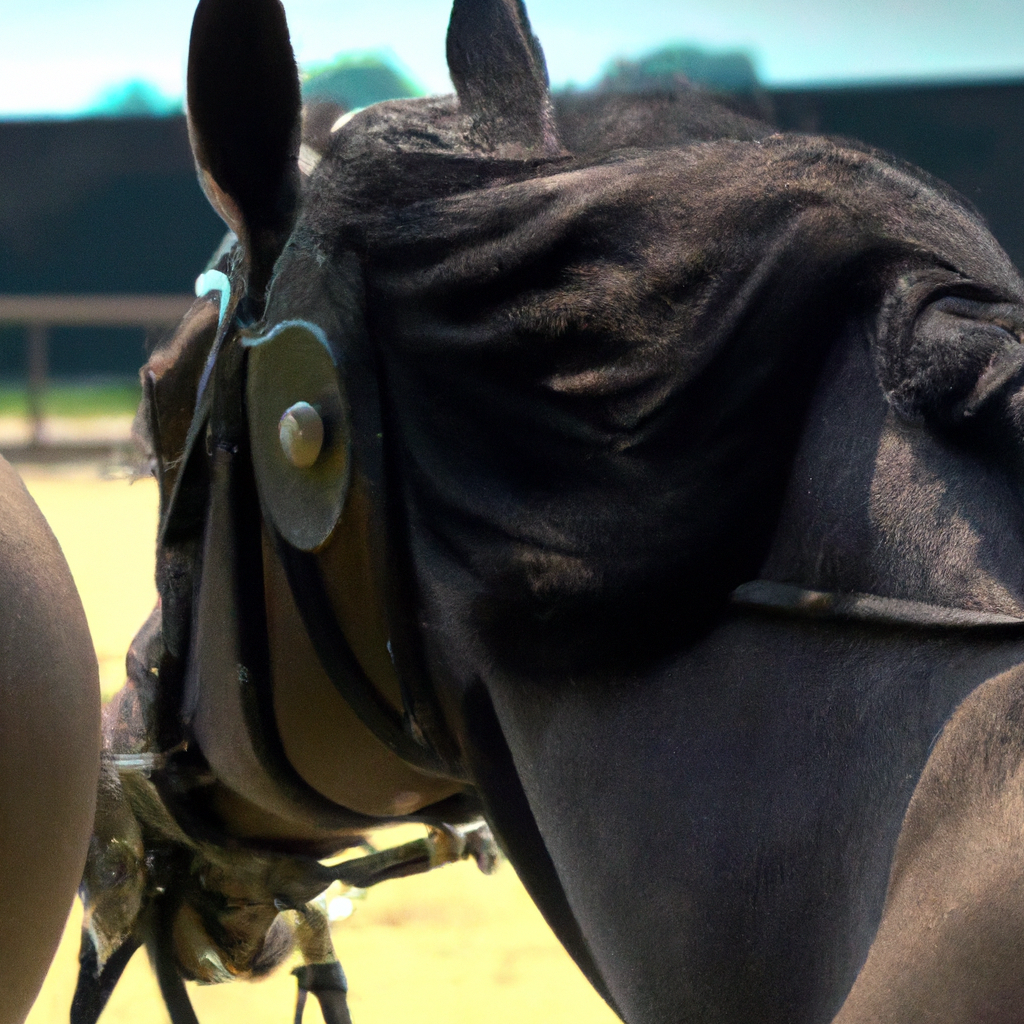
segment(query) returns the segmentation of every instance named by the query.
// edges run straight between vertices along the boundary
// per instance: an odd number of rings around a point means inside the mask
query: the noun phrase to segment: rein
[[[741,609],[765,612],[791,618],[910,628],[934,631],[954,631],[1024,633],[1024,618],[967,608],[955,607],[861,593],[847,593],[813,590],[790,584],[760,579],[739,585],[731,594],[731,604]]]

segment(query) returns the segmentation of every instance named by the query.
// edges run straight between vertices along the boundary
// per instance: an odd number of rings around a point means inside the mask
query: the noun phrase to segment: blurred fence
[[[30,448],[44,448],[43,401],[49,374],[49,340],[51,329],[58,327],[140,328],[146,330],[166,329],[178,323],[193,303],[193,297],[187,294],[169,295],[73,295],[50,294],[46,295],[0,295],[0,327],[22,327],[25,332],[27,379],[27,412],[30,422]]]

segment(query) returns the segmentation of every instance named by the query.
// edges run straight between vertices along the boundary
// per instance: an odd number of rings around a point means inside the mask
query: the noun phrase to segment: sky
[[[589,84],[615,56],[635,57],[669,43],[697,44],[713,50],[746,49],[752,56],[762,81],[770,85],[1024,77],[1024,2],[1020,0],[682,0],[527,0],[532,24],[545,50],[553,84]],[[0,116],[68,115],[87,109],[106,91],[134,78],[149,81],[168,97],[181,97],[188,35],[195,0],[0,0]],[[387,49],[428,92],[451,91],[444,62],[444,37],[451,0],[285,0],[296,56],[303,66],[326,61],[343,51]]]

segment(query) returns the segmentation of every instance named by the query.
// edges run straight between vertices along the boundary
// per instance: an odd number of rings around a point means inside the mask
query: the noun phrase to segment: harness
[[[328,1024],[349,1024],[345,977],[331,945],[326,919],[308,900],[336,879],[361,888],[473,856],[485,874],[493,870],[496,849],[486,825],[461,831],[451,826],[479,822],[482,813],[474,793],[457,792],[414,813],[376,817],[351,811],[316,791],[290,764],[275,722],[264,584],[264,538],[269,535],[324,673],[360,719],[388,749],[418,769],[456,780],[464,777],[454,741],[437,727],[442,717],[414,686],[402,683],[400,710],[369,679],[337,620],[314,550],[326,541],[344,510],[350,475],[347,413],[335,357],[324,334],[310,324],[286,324],[255,338],[228,274],[216,269],[199,278],[197,294],[220,293],[217,327],[211,344],[209,310],[197,312],[198,331],[185,331],[170,354],[197,390],[182,457],[176,465],[168,460],[168,447],[178,450],[186,419],[179,416],[170,446],[161,443],[156,375],[143,375],[162,504],[157,563],[161,604],[136,636],[127,659],[129,680],[105,729],[110,782],[104,824],[119,836],[131,818],[144,845],[145,916],[121,919],[119,882],[98,861],[82,901],[105,922],[100,933],[121,944],[103,961],[96,940],[84,938],[71,1020],[94,1024],[132,953],[144,940],[150,948],[165,1002],[174,1024],[196,1024],[176,959],[172,923],[186,903],[216,944],[220,941],[221,912],[234,912],[215,880],[241,865],[251,907],[299,912],[294,937],[302,954],[296,1022],[309,991],[316,995]],[[230,835],[207,799],[216,781],[296,828],[296,840],[240,840]],[[277,425],[283,420],[276,408],[286,379],[303,395],[321,430],[312,457],[294,459]],[[397,819],[433,826],[428,838],[329,867],[316,860],[360,843],[364,832]],[[265,372],[251,384],[248,404],[243,390],[250,362]],[[233,776],[207,755],[226,750]],[[240,971],[263,969],[244,952],[236,967]],[[266,416],[273,416],[271,437],[260,436]],[[212,891],[201,881],[209,869]]]

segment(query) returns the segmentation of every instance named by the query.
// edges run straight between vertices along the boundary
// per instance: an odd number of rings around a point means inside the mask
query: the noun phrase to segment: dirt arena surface
[[[575,1024],[613,1024],[617,1018],[587,984],[536,911],[507,863],[492,877],[482,876],[473,864],[463,863],[423,876],[386,883],[354,903],[354,914],[333,926],[335,945],[349,979],[353,1024],[439,1024],[484,1017],[492,1024],[520,1024],[524,1021],[566,1021]],[[105,694],[121,685],[126,647],[155,602],[152,572],[156,516],[156,488],[152,480],[105,479],[98,467],[17,467],[60,541],[81,593],[97,650]],[[296,984],[285,967],[263,982],[189,988],[201,1024],[292,1024]],[[103,1016],[101,1024],[166,1024],[168,1018],[143,952],[132,961]],[[76,903],[57,957],[27,1024],[66,1023],[76,976],[81,911]],[[401,842],[421,833],[411,827],[376,835],[378,846]],[[308,1000],[305,1013],[306,1024],[323,1024],[316,999]]]

